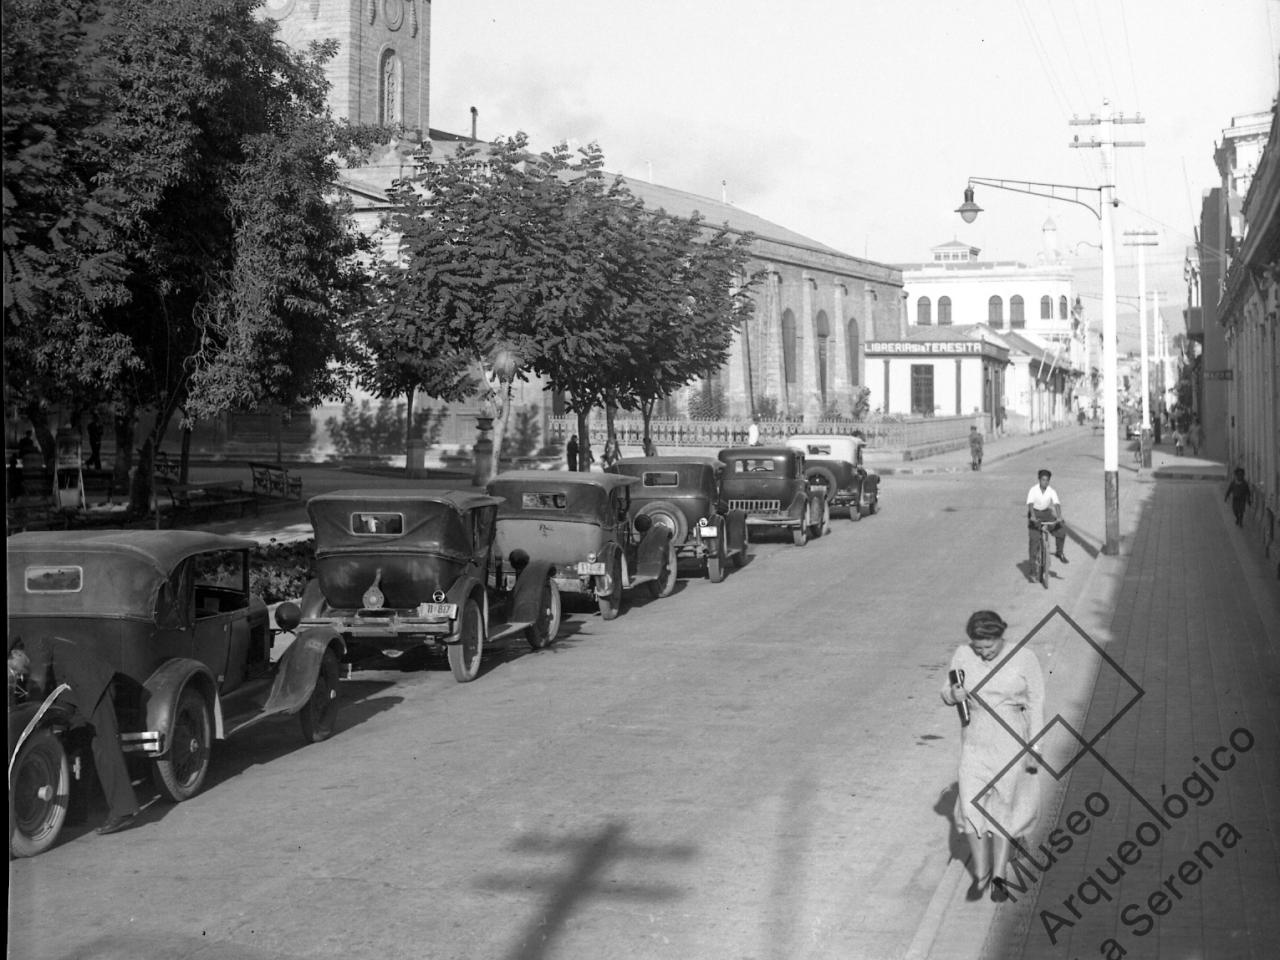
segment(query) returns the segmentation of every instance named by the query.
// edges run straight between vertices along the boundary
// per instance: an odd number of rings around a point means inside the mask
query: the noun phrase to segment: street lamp
[[[1103,293],[1103,348],[1102,367],[1103,389],[1105,537],[1102,553],[1113,555],[1119,552],[1119,487],[1118,458],[1116,318],[1114,241],[1111,217],[1113,184],[1105,183],[1099,188],[1028,181],[970,177],[964,191],[964,200],[956,211],[966,223],[973,223],[981,209],[974,200],[974,184],[1071,203],[1087,208],[1100,221]],[[1103,149],[1104,180],[1110,180],[1110,151]]]

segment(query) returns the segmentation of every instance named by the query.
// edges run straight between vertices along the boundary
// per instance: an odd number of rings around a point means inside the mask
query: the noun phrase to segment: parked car
[[[721,494],[729,511],[740,510],[746,514],[748,527],[790,529],[796,546],[803,546],[810,537],[820,537],[830,530],[830,517],[825,488],[811,483],[805,475],[806,461],[804,452],[786,446],[772,447],[757,446],[722,449],[717,457],[726,465],[721,481]]]
[[[866,469],[863,463],[864,438],[850,435],[814,435],[798,434],[787,437],[787,446],[803,452],[806,458],[805,474],[811,485],[825,487],[829,508],[846,510],[850,519],[855,521],[876,511],[878,500],[879,475]]]
[[[445,652],[455,680],[468,683],[478,675],[485,644],[520,633],[535,650],[547,646],[557,637],[561,618],[560,596],[548,562],[529,561],[508,578],[496,575],[494,551],[495,520],[499,499],[474,491],[344,490],[311,497],[306,508],[315,532],[316,577],[306,586],[299,614],[304,627],[326,626],[344,637],[350,663],[360,664],[380,655],[397,659],[410,651]]]
[[[175,803],[199,793],[207,773],[213,740],[228,737],[270,717],[298,714],[305,740],[321,741],[333,733],[343,639],[330,630],[301,631],[276,662],[271,660],[274,637],[266,604],[249,591],[249,540],[191,531],[25,532],[8,538],[9,648],[23,637],[57,636],[104,662],[114,671],[112,690],[123,752],[148,759],[158,792]],[[10,851],[15,856],[33,856],[55,843],[65,820],[73,779],[82,780],[86,763],[68,764],[68,756],[88,760],[82,725],[63,696],[65,685],[44,689],[44,670],[36,670],[22,689],[11,689],[9,717]]]
[[[523,564],[538,562],[553,565],[555,582],[562,591],[593,597],[604,620],[614,619],[620,611],[624,591],[646,584],[655,598],[668,596],[675,588],[677,573],[676,547],[669,528],[646,517],[630,518],[631,490],[639,481],[634,478],[611,474],[529,470],[515,470],[498,475],[487,487],[490,494],[503,500],[498,509],[496,541],[504,578]]]
[[[611,467],[611,472],[636,478],[640,482],[631,488],[630,518],[646,517],[670,529],[678,557],[693,558],[703,566],[707,578],[717,583],[723,580],[730,565],[741,566],[747,554],[746,514],[741,510],[729,511],[720,498],[719,481],[725,464],[711,458],[667,456],[624,459]]]

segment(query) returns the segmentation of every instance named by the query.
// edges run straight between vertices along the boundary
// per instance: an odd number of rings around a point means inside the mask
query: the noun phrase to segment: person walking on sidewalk
[[[1063,563],[1069,563],[1064,553],[1064,547],[1067,531],[1062,515],[1061,503],[1058,493],[1048,484],[1053,474],[1047,469],[1040,469],[1038,473],[1038,482],[1029,489],[1026,501],[1029,536],[1029,558],[1034,568],[1037,561],[1040,541],[1040,522],[1057,521],[1052,529],[1055,541],[1055,556]]]
[[[578,462],[579,446],[577,433],[569,436],[566,447],[566,453],[567,469],[570,471],[577,471],[578,467]]]
[[[971,455],[971,469],[976,471],[981,469],[983,456],[984,440],[976,425],[971,425],[969,436],[969,447]]]
[[[1250,486],[1245,476],[1244,468],[1235,468],[1234,473],[1234,479],[1229,483],[1224,500],[1230,500],[1237,527],[1242,525],[1243,515],[1247,505],[1251,504],[1252,497]]]
[[[956,649],[940,696],[946,705],[968,704],[969,723],[962,726],[957,798],[953,818],[956,828],[965,835],[970,848],[973,879],[965,899],[979,901],[989,886],[993,902],[1008,899],[1004,872],[1010,856],[1011,838],[1027,837],[1038,818],[1041,801],[1037,757],[1023,748],[1043,727],[1044,680],[1036,654],[1024,647],[1003,658],[1006,623],[994,610],[979,610],[970,616],[965,627],[969,642]],[[973,802],[981,795],[982,810]]]
[[[1198,418],[1194,418],[1188,428],[1186,440],[1192,451],[1192,456],[1198,456],[1203,440],[1203,432],[1201,424]]]

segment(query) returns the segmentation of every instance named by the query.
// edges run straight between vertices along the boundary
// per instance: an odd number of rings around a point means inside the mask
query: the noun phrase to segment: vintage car
[[[866,469],[863,463],[864,438],[850,435],[813,435],[797,434],[787,438],[787,446],[803,452],[806,458],[805,474],[812,486],[820,486],[826,488],[828,505],[833,511],[839,509],[847,511],[849,518],[855,521],[876,512],[878,500],[879,475]]]
[[[398,659],[407,653],[445,651],[455,680],[468,683],[478,675],[485,644],[520,633],[535,650],[546,646],[557,638],[561,616],[560,596],[549,563],[530,561],[509,577],[494,580],[493,559],[495,516],[500,500],[476,491],[338,490],[311,498],[306,506],[315,534],[316,576],[306,586],[300,609],[302,626],[327,626],[342,636],[348,648],[347,662],[358,665],[380,656]]]
[[[720,450],[718,458],[726,466],[721,481],[721,495],[730,511],[743,510],[749,528],[790,529],[796,546],[803,546],[810,537],[819,537],[830,531],[830,517],[825,488],[811,484],[807,478],[805,453],[789,447],[753,446]]]
[[[670,528],[678,557],[693,558],[703,566],[708,579],[717,583],[723,580],[730,565],[742,566],[747,550],[746,514],[740,510],[728,511],[720,500],[719,479],[725,466],[716,459],[674,455],[625,459],[613,465],[610,472],[639,479],[639,483],[631,488],[631,517],[633,521],[643,516]]]
[[[306,741],[322,741],[332,733],[337,712],[342,638],[328,629],[300,631],[276,662],[271,660],[274,638],[267,607],[249,588],[249,551],[253,541],[194,531],[23,532],[8,539],[9,649],[23,638],[58,637],[105,663],[114,673],[112,690],[123,752],[149,760],[157,791],[172,801],[184,801],[199,792],[206,778],[213,739],[222,739],[270,717],[298,714]],[[83,781],[88,755],[82,722],[67,703],[65,683],[45,690],[46,673],[35,663],[27,684],[11,685],[9,715],[10,851],[15,856],[31,856],[53,845],[65,821],[73,777]]]
[[[500,474],[488,485],[488,492],[503,501],[498,510],[496,541],[502,578],[534,561],[553,565],[555,581],[562,591],[594,597],[602,617],[609,621],[619,614],[624,590],[647,584],[654,598],[667,596],[675,589],[677,573],[676,549],[669,528],[646,517],[630,518],[631,492],[638,479],[611,474],[531,470],[516,470]]]

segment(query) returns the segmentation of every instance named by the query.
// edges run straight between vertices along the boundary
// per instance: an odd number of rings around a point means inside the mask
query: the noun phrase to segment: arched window
[[[1014,295],[1010,301],[1010,329],[1016,329],[1025,328],[1024,299],[1019,295]]]
[[[1069,313],[1068,301],[1067,297],[1063,296],[1059,300],[1059,319],[1065,320],[1068,319]]]
[[[827,314],[820,310],[815,319],[815,328],[817,352],[817,374],[819,394],[824,407],[827,401],[828,387],[830,325]]]
[[[1040,318],[1043,320],[1051,320],[1053,308],[1052,298],[1046,295],[1041,298],[1040,305]]]
[[[396,125],[402,122],[402,82],[400,61],[394,50],[388,49],[382,53],[379,75],[379,122],[383,125]]]
[[[951,302],[949,296],[941,296],[938,302],[938,325],[949,325],[952,323]]]
[[[784,373],[785,383],[794,385],[797,381],[796,372],[796,351],[797,347],[795,318],[792,310],[788,309],[783,312],[781,323]]]
[[[859,365],[858,359],[860,342],[858,323],[856,318],[850,317],[846,324],[846,336],[848,379],[850,385],[854,387],[860,386]]]
[[[920,297],[917,302],[917,325],[930,325],[932,321],[931,314],[931,302],[929,297]]]
[[[1003,314],[1003,302],[1001,296],[994,295],[989,298],[988,307],[988,324],[996,329],[1003,328],[1004,323]]]

